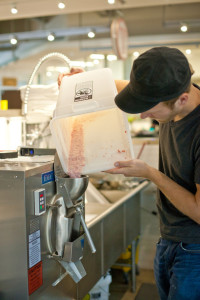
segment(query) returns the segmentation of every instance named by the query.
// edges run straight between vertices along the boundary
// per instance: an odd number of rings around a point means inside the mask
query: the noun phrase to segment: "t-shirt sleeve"
[[[195,183],[200,184],[200,137],[199,137],[197,142],[195,146],[195,152],[194,156],[195,162],[194,175],[194,179]]]

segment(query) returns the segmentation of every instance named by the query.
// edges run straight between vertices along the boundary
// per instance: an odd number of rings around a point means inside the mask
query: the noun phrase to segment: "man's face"
[[[167,106],[162,102],[161,102],[155,106],[147,111],[144,112],[140,114],[141,119],[149,118],[157,120],[160,123],[166,123],[174,119],[174,118],[177,114],[177,111],[175,107],[171,108]]]

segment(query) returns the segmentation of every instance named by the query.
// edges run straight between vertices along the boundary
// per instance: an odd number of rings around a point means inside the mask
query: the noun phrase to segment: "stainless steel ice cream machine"
[[[39,160],[32,159],[20,160],[18,156],[17,160],[0,160],[0,239],[1,243],[0,250],[0,300],[53,299],[82,299],[95,283],[111,266],[127,246],[139,232],[139,190],[128,198],[116,204],[104,203],[92,204],[88,211],[91,215],[93,209],[99,208],[99,215],[91,222],[88,230],[85,221],[85,193],[89,180],[88,175],[73,179],[55,171],[54,161],[46,156],[40,156]],[[133,212],[136,219],[131,218]],[[133,220],[130,225],[129,217]]]

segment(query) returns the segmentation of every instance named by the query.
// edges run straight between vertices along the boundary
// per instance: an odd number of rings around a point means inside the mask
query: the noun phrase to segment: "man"
[[[116,168],[106,171],[112,174],[122,174],[126,176],[147,178],[158,186],[158,196],[157,203],[160,219],[161,237],[158,242],[154,264],[154,270],[156,282],[161,300],[200,300],[200,90],[198,86],[191,84],[191,77],[192,73],[186,57],[177,49],[165,47],[156,47],[143,53],[134,61],[130,77],[130,82],[124,81],[115,81],[119,93],[115,99],[116,105],[122,110],[130,114],[139,113],[142,119],[149,117],[158,121],[160,125],[159,136],[159,170],[156,169],[137,159],[129,161],[120,161],[115,163]]]
[[[158,196],[157,203],[160,219],[161,237],[157,245],[156,256],[154,262],[154,271],[159,294],[161,300],[200,300],[200,294],[200,90],[198,86],[191,84],[191,72],[189,64],[185,56],[177,49],[165,47],[156,47],[142,54],[134,61],[130,77],[130,82],[124,87],[124,82],[117,84],[121,91],[115,98],[116,105],[122,110],[130,114],[139,113],[142,119],[149,117],[158,121],[160,125],[159,136],[159,171],[140,160],[122,161],[114,163],[116,168],[107,172],[114,174],[123,174],[127,176],[145,177],[158,186]]]

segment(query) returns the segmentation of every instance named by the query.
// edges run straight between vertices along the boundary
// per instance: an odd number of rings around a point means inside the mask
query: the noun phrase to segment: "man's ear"
[[[182,106],[186,104],[188,100],[189,96],[188,93],[184,93],[182,94],[181,94],[175,103],[177,105]]]

